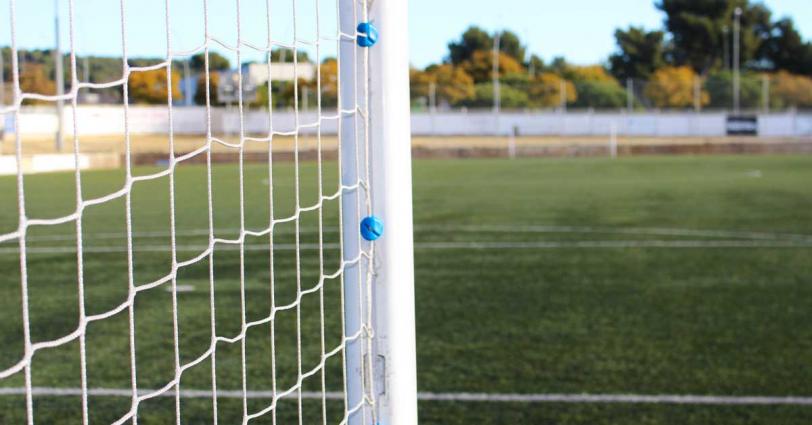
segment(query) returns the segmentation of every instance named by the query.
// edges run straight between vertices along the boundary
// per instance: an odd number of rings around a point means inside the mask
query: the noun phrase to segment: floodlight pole
[[[559,90],[560,94],[560,111],[566,113],[567,105],[567,99],[566,80],[561,79],[560,84]]]
[[[632,78],[627,78],[626,84],[627,94],[627,109],[630,114],[634,110],[634,84]]]
[[[5,83],[4,68],[4,64],[3,53],[2,48],[0,48],[0,106],[5,105]]]
[[[184,97],[184,105],[188,107],[192,106],[192,98],[191,94],[192,86],[191,78],[190,65],[191,57],[186,59],[183,63],[184,75],[184,86],[185,90]]]
[[[429,90],[428,94],[429,98],[429,110],[431,114],[435,113],[437,108],[436,105],[436,83],[430,81],[429,86]]]
[[[497,31],[494,37],[493,48],[492,72],[493,84],[493,111],[496,115],[500,113],[501,105],[501,91],[499,74],[500,58],[499,52],[500,50],[500,35]]]
[[[733,105],[734,113],[738,114],[740,110],[740,18],[742,14],[742,9],[738,7],[734,10],[733,58],[733,65],[734,69],[733,74]]]
[[[63,147],[63,119],[64,101],[62,98],[64,90],[63,60],[61,51],[60,34],[59,9],[59,0],[54,0],[55,10],[55,50],[54,54],[55,68],[56,92],[57,98],[56,103],[57,129],[55,137],[55,148],[57,152],[61,152]]]
[[[762,108],[764,113],[769,113],[770,109],[770,104],[769,100],[770,96],[770,80],[768,75],[764,74],[762,77]]]
[[[702,105],[701,104],[701,82],[699,76],[694,76],[693,87],[694,111],[698,113],[701,112]]]

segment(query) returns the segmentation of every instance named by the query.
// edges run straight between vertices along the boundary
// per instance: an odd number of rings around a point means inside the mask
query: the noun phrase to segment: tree
[[[532,54],[526,65],[531,76],[532,77],[539,74],[545,70],[545,63],[540,57],[535,54]]]
[[[731,45],[732,33],[725,33],[725,28],[731,27],[735,8],[740,7],[744,10],[741,19],[741,60],[743,64],[755,58],[762,40],[770,27],[770,11],[761,4],[749,4],[749,0],[660,0],[654,5],[666,14],[665,24],[672,37],[674,66],[690,65],[696,72],[703,74],[716,67],[723,64],[723,52],[726,44]]]
[[[709,105],[714,108],[732,108],[733,104],[733,91],[732,87],[733,75],[731,71],[721,71],[710,74],[706,80],[704,86],[710,96],[710,101]],[[757,107],[761,101],[761,79],[757,74],[750,72],[742,72],[740,80],[740,104],[744,107]]]
[[[686,66],[681,67],[665,67],[658,70],[652,75],[651,79],[645,89],[645,94],[658,108],[684,108],[694,106],[694,94],[697,75],[690,67]],[[701,90],[700,95],[700,103],[705,106],[710,100],[707,92]]]
[[[513,31],[505,30],[500,33],[499,47],[500,51],[511,57],[520,63],[524,62],[526,54],[526,47],[522,45],[518,36]]]
[[[436,86],[436,94],[439,101],[445,101],[452,105],[456,105],[467,99],[470,99],[474,94],[474,79],[461,68],[448,64],[444,64],[432,69],[430,73]]]
[[[271,55],[271,62],[285,62],[289,63],[293,62],[293,50],[289,48],[278,48],[272,50]],[[310,62],[309,54],[305,51],[297,49],[297,56],[298,62]]]
[[[784,18],[772,24],[772,28],[769,32],[769,36],[762,44],[758,55],[770,63],[770,68],[774,70],[785,70],[791,73],[795,73],[807,75],[812,75],[812,43],[804,42],[801,35],[795,27],[794,22],[788,18]]]
[[[155,70],[134,72],[130,74],[128,83],[129,97],[134,103],[157,104],[166,103],[168,98],[167,81],[167,72],[164,68]],[[179,87],[179,73],[172,71],[172,95],[175,100],[181,98],[181,93]]]
[[[476,26],[471,26],[464,32],[459,40],[448,44],[449,52],[448,60],[454,65],[458,65],[463,62],[471,60],[475,52],[480,51],[493,51],[494,39],[491,35],[481,28]],[[502,52],[519,62],[523,64],[526,54],[526,47],[522,45],[518,35],[511,31],[507,30],[499,32],[500,40],[499,47]]]
[[[44,64],[28,64],[24,69],[20,76],[20,87],[23,92],[28,93],[34,93],[44,95],[54,95],[56,92],[56,86],[55,82],[47,77]],[[48,103],[48,102],[32,100],[34,101],[29,101],[34,104],[41,103]]]
[[[515,73],[506,75],[500,79],[503,88],[508,87],[513,90],[527,93],[528,100],[526,106],[534,108],[547,108],[559,106],[561,103],[562,89],[563,89],[566,103],[574,103],[578,98],[578,92],[573,83],[565,80],[560,76],[556,74],[546,72],[531,76],[526,73]]]
[[[419,100],[424,100],[428,98],[430,85],[435,81],[429,72],[412,68],[410,71],[410,92],[412,101]]]
[[[221,71],[230,69],[230,64],[228,59],[216,52],[209,52],[209,69],[212,71]],[[200,53],[190,57],[190,66],[193,71],[197,73],[202,73],[205,69],[205,53]]]
[[[337,107],[338,99],[338,64],[336,59],[332,58],[328,58],[323,61],[319,68],[321,79],[321,85],[322,107]]]
[[[785,71],[780,71],[771,77],[771,97],[770,102],[772,107],[784,108],[788,107],[803,108],[812,107],[812,78],[804,76],[791,74]]]
[[[526,108],[529,104],[529,98],[527,92],[512,87],[508,85],[502,85],[500,92],[500,103],[503,108]],[[474,107],[491,107],[494,103],[494,89],[492,83],[482,83],[475,85],[473,98],[463,103],[467,106]]]
[[[617,29],[614,34],[618,51],[609,57],[610,68],[613,75],[622,82],[630,78],[637,79],[648,79],[653,72],[665,65],[665,52],[664,35],[663,31],[647,31],[641,27],[631,27],[626,30]]]
[[[485,31],[479,27],[475,26],[471,26],[464,32],[459,40],[448,44],[449,54],[448,58],[452,64],[457,65],[472,58],[474,52],[492,49],[493,43],[492,37]]]
[[[620,108],[626,104],[627,95],[625,89],[618,84],[615,80],[610,81],[584,81],[573,83],[577,92],[577,101],[574,102],[574,106],[584,108]]]
[[[463,62],[459,65],[465,72],[473,78],[476,83],[481,83],[493,80],[493,55],[492,51],[480,50],[474,52],[470,59]],[[508,74],[524,72],[522,65],[513,58],[504,53],[499,52],[499,65],[498,72],[500,77]]]
[[[565,77],[577,82],[584,82],[588,81],[593,82],[612,82],[617,83],[617,81],[607,72],[605,68],[599,65],[590,65],[586,66],[567,66],[563,73]]]
[[[210,103],[213,106],[222,104],[219,101],[217,92],[219,84],[219,79],[220,75],[219,72],[209,72],[209,81]],[[197,79],[197,83],[194,101],[197,105],[206,105],[206,81],[205,74],[200,74]]]

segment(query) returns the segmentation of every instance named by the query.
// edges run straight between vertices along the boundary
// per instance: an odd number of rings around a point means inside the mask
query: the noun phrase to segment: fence
[[[686,112],[646,112],[636,113],[614,112],[505,112],[498,114],[484,111],[454,112],[412,113],[412,134],[419,136],[486,136],[516,134],[524,136],[608,136],[614,126],[619,136],[679,137],[684,136],[708,137],[725,136],[727,114],[715,112],[700,113]],[[812,137],[812,113],[784,112],[757,114],[758,136],[775,137]],[[124,113],[121,107],[94,107],[77,108],[77,124],[81,135],[99,135],[122,134],[124,130]],[[167,107],[131,106],[129,112],[129,126],[131,134],[166,134],[169,124]],[[274,131],[281,134],[296,129],[296,115],[291,111],[275,111],[271,114],[264,110],[246,111],[244,116],[246,133],[257,134],[266,131],[272,115]],[[56,117],[51,109],[29,108],[20,113],[19,129],[21,135],[49,135],[55,133],[57,126]],[[173,115],[175,135],[205,135],[205,109],[201,107],[174,108]],[[219,134],[237,134],[239,127],[238,111],[224,108],[212,108],[212,132]],[[299,126],[322,121],[322,135],[335,134],[338,127],[335,113],[325,112],[320,115],[314,111],[298,113]],[[66,110],[64,124],[66,131],[72,130],[73,112]],[[11,115],[6,115],[6,127],[9,132],[14,124]],[[315,128],[304,127],[300,133],[316,132]]]

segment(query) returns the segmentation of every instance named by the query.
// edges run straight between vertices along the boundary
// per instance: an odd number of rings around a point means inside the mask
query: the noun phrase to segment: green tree
[[[647,79],[655,71],[665,65],[665,52],[664,33],[660,31],[647,31],[641,27],[631,27],[626,30],[617,29],[614,35],[618,51],[609,57],[610,68],[613,75],[623,83],[629,78],[638,79]]]
[[[217,92],[219,83],[219,72],[209,72],[209,82],[210,104],[213,106],[220,105]],[[197,81],[196,90],[194,100],[195,104],[200,105],[206,105],[206,81],[205,74],[199,74]]]
[[[704,85],[705,90],[709,93],[710,99],[709,106],[713,108],[730,109],[733,105],[732,72],[728,71],[721,71],[710,74],[707,78]],[[741,74],[740,87],[740,105],[745,108],[750,107],[757,107],[761,101],[761,79],[758,74],[750,72],[744,72]]]
[[[210,71],[221,71],[230,69],[230,64],[228,59],[216,52],[209,52],[209,67]],[[205,53],[200,53],[190,57],[190,68],[197,73],[202,73],[205,68]]]
[[[812,75],[812,43],[804,42],[799,32],[795,27],[794,22],[788,18],[784,18],[772,24],[772,28],[767,39],[762,44],[759,53],[760,57],[769,62],[773,70],[785,70],[792,73],[808,75]]]
[[[531,76],[531,77],[537,75],[541,73],[546,69],[544,61],[540,57],[533,53],[530,57],[526,65]]]
[[[448,59],[453,65],[458,65],[465,61],[470,60],[475,51],[489,50],[493,48],[493,39],[486,31],[479,27],[475,26],[471,26],[463,33],[458,41],[454,41],[448,44],[449,54]]]
[[[529,104],[529,97],[527,92],[512,87],[508,85],[502,85],[500,89],[500,100],[502,108],[526,108]],[[492,83],[483,83],[475,85],[473,98],[464,102],[465,106],[476,107],[489,107],[493,106],[494,100],[494,89]]]
[[[626,90],[615,81],[582,81],[574,84],[577,92],[577,101],[574,102],[574,106],[584,108],[618,108],[623,107],[626,103]]]
[[[770,11],[761,4],[750,4],[748,0],[658,0],[655,6],[666,14],[665,25],[671,36],[673,45],[672,58],[675,65],[689,65],[697,72],[704,74],[710,70],[723,64],[724,48],[731,43],[730,32],[726,33],[724,28],[731,28],[736,7],[744,9],[741,18],[741,59],[743,64],[755,59],[761,43],[770,29]]]
[[[288,63],[293,62],[293,50],[288,48],[278,48],[272,50],[271,55],[271,62],[286,62]],[[308,53],[305,51],[297,49],[297,56],[298,62],[309,62],[310,60]]]
[[[524,62],[526,54],[526,47],[521,44],[521,41],[517,34],[509,30],[505,30],[498,34],[500,35],[499,45],[500,51],[511,57],[520,63]]]
[[[471,60],[475,52],[480,51],[493,51],[494,37],[481,28],[476,26],[471,26],[462,34],[460,39],[452,42],[448,44],[449,54],[448,59],[453,65],[458,65],[463,62]],[[517,61],[523,64],[526,54],[526,47],[522,45],[518,36],[514,32],[507,30],[499,32],[500,40],[500,51]]]

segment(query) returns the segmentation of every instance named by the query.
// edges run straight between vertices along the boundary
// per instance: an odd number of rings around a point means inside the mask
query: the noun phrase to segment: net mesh
[[[39,403],[57,397],[76,398],[82,423],[136,423],[146,417],[164,424],[169,420],[148,409],[152,400],[175,399],[170,409],[175,422],[199,420],[192,411],[207,410],[210,423],[243,423],[262,418],[263,423],[275,423],[283,403],[294,405],[279,421],[342,423],[375,420],[372,381],[358,376],[372,376],[372,263],[374,244],[361,240],[357,231],[345,232],[341,222],[357,222],[370,213],[367,50],[356,46],[357,33],[342,30],[338,20],[350,13],[356,23],[366,18],[367,1],[334,3],[335,32],[321,32],[321,0],[314,0],[316,31],[313,40],[298,36],[296,7],[303,1],[291,0],[292,43],[271,39],[273,4],[267,0],[261,13],[234,0],[236,45],[210,34],[210,1],[194,3],[203,10],[205,41],[192,51],[174,51],[170,1],[162,12],[167,47],[165,61],[136,67],[128,53],[127,9],[140,7],[137,2],[120,1],[122,76],[105,84],[82,81],[77,57],[75,0],[66,0],[69,41],[68,90],[63,96],[23,91],[18,45],[18,1],[10,0],[10,20],[13,99],[1,112],[13,116],[17,182],[5,194],[15,192],[17,211],[5,213],[4,221],[16,220],[16,229],[0,234],[0,250],[5,259],[14,258],[20,273],[4,277],[4,288],[18,281],[13,299],[20,307],[4,315],[2,335],[8,340],[14,337],[22,350],[5,349],[0,359],[0,397],[5,408],[23,400],[25,422],[50,421]],[[65,103],[74,117],[67,139],[72,146],[71,207],[67,213],[43,217],[36,206],[48,203],[50,180],[35,179],[28,173],[25,137],[20,128],[22,110],[31,102]],[[214,134],[215,106],[210,65],[213,50],[232,53],[240,65],[247,50],[264,55],[268,69],[267,133],[247,135],[244,117],[250,102],[237,90],[238,137],[234,140]],[[75,119],[82,91],[121,89],[123,121],[123,178],[99,190],[99,178],[83,171],[82,123]],[[274,128],[273,51],[280,48],[293,50],[294,77],[299,75],[298,51],[305,45],[320,60],[325,44],[345,52],[351,44],[353,53],[337,59],[353,57],[353,73],[340,72],[336,81],[322,82],[322,70],[316,71],[314,92],[315,121],[300,118],[302,94],[300,79],[292,78],[295,119],[293,128]],[[166,156],[158,169],[137,167],[132,145],[138,140],[130,131],[133,75],[157,71],[163,73],[168,121]],[[177,59],[203,53],[206,133],[200,147],[183,153],[175,147],[173,80]],[[71,318],[53,317],[52,297],[32,276],[46,274],[61,288],[71,287]],[[332,120],[339,126],[338,163],[325,160],[322,126]],[[264,20],[267,35],[264,46],[242,39],[241,26],[247,20]],[[78,363],[78,385],[52,371],[56,359]],[[215,159],[214,148],[237,153],[230,178]],[[124,272],[99,284],[97,270],[114,267],[116,252],[121,257]],[[275,140],[292,139],[290,165],[275,157]],[[265,145],[264,165],[247,164],[247,146]],[[306,164],[301,157],[305,140],[314,140],[315,161]],[[325,85],[336,85],[336,106],[322,104]],[[186,273],[204,283],[192,288],[197,301],[189,301]],[[205,211],[201,228],[190,227],[192,210]],[[101,208],[121,205],[124,217],[96,213]],[[62,326],[37,326],[41,316],[64,322]],[[342,83],[355,87],[354,99],[342,99]],[[169,228],[149,225],[164,210]],[[89,329],[103,329],[106,322],[123,324],[116,330],[93,333]],[[95,304],[102,287],[122,289],[104,295],[105,303]],[[360,399],[347,395],[346,386],[360,385]],[[105,396],[125,399],[125,405],[104,405]],[[166,185],[166,197],[153,194],[157,181]],[[236,211],[223,212],[226,198],[236,202]],[[72,258],[71,274],[55,269]],[[187,399],[209,400],[205,408],[183,401]],[[240,88],[247,77],[239,65],[236,72]],[[358,326],[349,326],[344,317],[359,316]],[[187,382],[210,382],[209,388],[183,385]],[[171,332],[159,331],[158,322],[171,323]],[[352,158],[342,153],[342,146],[354,146]],[[345,221],[347,200],[356,204]],[[161,296],[164,307],[148,307]],[[155,359],[164,346],[170,355]],[[277,374],[285,367],[290,373],[286,379]],[[238,326],[225,325],[237,315]],[[187,193],[199,188],[196,200]],[[127,380],[128,386],[109,385]],[[190,183],[192,174],[203,178]],[[165,359],[167,368],[155,366]],[[283,346],[279,335],[289,338]],[[345,292],[358,297],[345,299]]]

